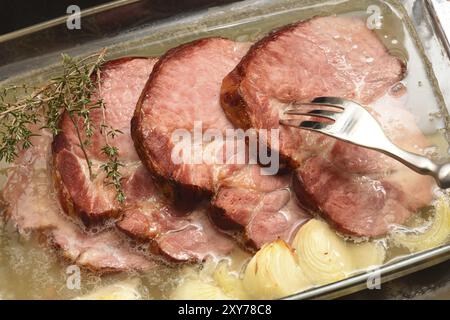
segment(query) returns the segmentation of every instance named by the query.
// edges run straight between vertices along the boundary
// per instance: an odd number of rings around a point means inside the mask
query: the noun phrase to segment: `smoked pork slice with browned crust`
[[[375,236],[385,234],[390,224],[402,223],[419,208],[428,204],[431,199],[432,182],[430,178],[420,176],[408,169],[377,154],[321,135],[279,125],[279,119],[285,109],[297,102],[308,102],[320,96],[334,96],[351,99],[366,105],[372,103],[389,92],[403,77],[405,66],[400,60],[390,54],[374,32],[367,28],[365,22],[357,18],[332,16],[319,17],[282,28],[255,43],[236,68],[224,79],[221,92],[221,103],[230,121],[243,128],[268,129],[280,128],[279,151],[282,160],[296,170],[296,190],[301,203],[305,206],[319,211],[344,233],[362,236]],[[422,185],[423,189],[417,194],[408,194],[408,184]],[[424,140],[413,121],[407,124],[415,126],[414,136]],[[405,148],[410,149],[417,144],[414,140],[408,139]],[[268,138],[264,143],[271,147],[271,142]],[[381,179],[381,172],[388,173]]]
[[[388,89],[402,79],[405,67],[401,61],[390,54],[374,32],[368,29],[363,21],[357,18],[329,16],[316,18],[285,27],[271,34],[254,44],[247,54],[231,73],[225,77],[222,87],[221,103],[230,121],[239,127],[261,129],[280,128],[280,155],[295,168],[302,164],[310,149],[316,147],[307,141],[309,134],[303,134],[296,129],[279,125],[280,116],[289,104],[297,102],[308,102],[317,97],[332,96],[346,98],[366,104],[385,94]]]
[[[53,152],[54,174],[63,207],[67,213],[80,219],[87,225],[98,223],[108,218],[115,218],[120,214],[121,206],[116,199],[116,192],[113,186],[104,183],[105,175],[99,166],[106,161],[106,157],[101,153],[101,149],[105,144],[105,139],[99,131],[103,118],[103,111],[95,108],[90,114],[95,132],[86,151],[88,157],[92,163],[94,172],[98,175],[91,180],[84,155],[79,145],[76,129],[67,113],[63,114],[60,124],[61,131],[55,138],[53,144]],[[157,60],[153,58],[123,58],[105,63],[102,67],[100,89],[95,92],[92,100],[101,98],[105,106],[105,119],[107,124],[123,132],[114,139],[109,138],[111,144],[117,147],[119,151],[119,161],[124,164],[123,170],[126,177],[132,175],[137,163],[139,164],[139,159],[134,149],[130,133],[130,121],[141,92]],[[81,118],[78,123],[82,134],[83,126]]]
[[[20,233],[26,235],[32,232],[44,234],[52,245],[58,248],[62,256],[70,262],[99,273],[126,271],[147,271],[156,267],[156,263],[142,254],[134,251],[127,240],[114,230],[107,230],[92,234],[87,233],[74,223],[63,213],[53,186],[52,176],[49,162],[52,137],[48,132],[42,132],[41,136],[32,138],[33,147],[23,151],[15,162],[13,168],[8,171],[8,179],[2,193],[2,201],[6,207],[6,215]]]
[[[168,51],[159,61],[155,67],[138,104],[132,123],[132,134],[138,154],[143,162],[160,180],[164,189],[176,203],[185,204],[189,201],[192,205],[201,196],[213,196],[213,219],[216,224],[234,234],[239,234],[239,240],[257,248],[278,238],[289,240],[294,230],[307,219],[302,210],[291,201],[291,195],[288,189],[290,177],[261,176],[259,165],[233,164],[223,164],[219,161],[205,161],[205,157],[198,163],[187,161],[176,163],[171,157],[176,144],[172,140],[172,134],[180,128],[193,135],[196,125],[201,124],[202,133],[211,128],[223,134],[233,127],[226,117],[220,106],[220,87],[224,76],[231,71],[248,49],[249,45],[221,38],[209,38],[192,42]],[[204,141],[203,148],[196,154],[211,156],[208,160],[221,160],[222,144],[215,141]],[[171,248],[177,247],[171,239]],[[207,153],[207,147],[214,151]],[[185,240],[189,239],[188,233]]]
[[[100,151],[105,142],[103,136],[97,131],[92,138],[92,143],[87,150],[88,155],[94,165],[96,176],[92,181],[89,176],[86,163],[78,144],[75,128],[66,113],[61,122],[61,133],[56,136],[53,145],[53,155],[56,183],[63,208],[73,216],[81,218],[86,225],[93,225],[99,229],[110,226],[109,218],[114,218],[119,229],[134,239],[150,243],[151,251],[156,254],[161,254],[173,261],[202,261],[208,256],[222,256],[230,252],[234,246],[233,241],[216,230],[209,220],[198,213],[181,212],[174,209],[154,186],[152,176],[140,161],[135,151],[130,132],[130,122],[138,99],[156,60],[151,58],[126,58],[107,62],[102,68],[100,95],[104,101],[106,122],[123,133],[109,142],[119,148],[119,160],[123,163],[121,184],[126,197],[125,203],[121,204],[116,201],[116,191],[111,186],[105,185],[104,175],[98,165],[105,160]],[[91,112],[92,123],[97,128],[102,124],[103,111],[99,109]],[[172,244],[178,243],[178,245],[168,245],[169,238]]]
[[[124,190],[127,197],[125,207],[122,211],[122,216],[116,224],[119,229],[131,237],[143,241],[150,241],[150,249],[153,254],[161,255],[173,262],[191,261],[195,262],[202,261],[209,257],[222,257],[231,252],[235,246],[234,241],[216,229],[209,219],[205,207],[200,205],[197,210],[188,212],[178,210],[163,197],[154,185],[152,177],[144,166],[139,165],[132,176],[128,178],[124,184]]]
[[[171,157],[174,146],[171,137],[176,130],[183,129],[193,132],[194,122],[201,121],[203,132],[211,128],[220,130],[224,133],[233,126],[227,119],[220,108],[220,85],[224,76],[232,70],[246,52],[250,45],[221,38],[207,38],[183,45],[168,51],[157,63],[138,104],[132,123],[132,135],[135,142],[135,146],[143,163],[165,182],[169,184],[167,190],[172,193],[172,197],[178,204],[189,204],[194,199],[200,198],[205,194],[213,194],[218,173],[223,166],[203,163],[186,163],[176,164],[172,161]]]
[[[260,168],[256,165],[250,165],[242,168],[237,172],[222,180],[218,189],[212,200],[214,221],[225,230],[232,232],[236,230],[242,233],[237,239],[243,242],[245,246],[252,248],[260,248],[265,244],[280,238],[288,241],[292,240],[296,230],[309,218],[299,206],[290,188],[292,175],[288,174],[273,176],[263,176],[260,172]]]
[[[295,191],[300,200],[311,209],[320,211],[325,218],[343,233],[355,236],[377,237],[386,234],[393,226],[402,224],[413,214],[432,201],[432,189],[435,183],[431,177],[416,174],[402,164],[380,153],[329,139],[325,139],[322,144],[323,152],[306,160],[303,166],[298,169],[294,179]],[[372,114],[383,124],[384,130],[393,142],[404,149],[414,153],[423,154],[429,144],[416,124],[413,116],[400,105],[398,100],[392,97],[386,96],[375,104]]]

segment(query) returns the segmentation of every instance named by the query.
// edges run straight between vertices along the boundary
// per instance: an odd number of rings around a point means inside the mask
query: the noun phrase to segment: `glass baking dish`
[[[376,31],[390,51],[407,62],[409,70],[405,83],[409,90],[408,108],[415,116],[422,131],[440,146],[440,159],[448,160],[450,89],[450,52],[448,28],[449,15],[445,13],[449,5],[445,0],[361,0],[331,0],[327,1],[305,0],[279,0],[216,1],[212,7],[209,1],[192,1],[201,6],[194,11],[179,12],[193,8],[188,6],[162,9],[162,1],[120,0],[82,12],[81,30],[69,30],[66,26],[66,16],[9,34],[0,36],[0,87],[11,83],[38,82],[47,78],[57,70],[61,51],[73,56],[87,55],[107,46],[110,58],[128,55],[139,55],[158,56],[172,47],[188,41],[207,36],[222,36],[241,41],[254,41],[272,29],[317,15],[344,14],[358,15],[369,19],[375,14],[374,7],[380,9],[383,17],[383,28]],[[335,298],[366,288],[368,283],[376,277],[385,282],[448,260],[450,256],[450,243],[425,252],[395,258],[379,268],[332,284],[308,290],[286,298],[291,299]]]

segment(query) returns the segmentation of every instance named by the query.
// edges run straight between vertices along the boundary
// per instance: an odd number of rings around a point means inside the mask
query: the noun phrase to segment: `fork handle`
[[[436,177],[435,178],[440,188],[441,187],[443,189],[449,189],[450,187],[450,164],[446,163],[448,164],[446,164],[439,166],[438,172]]]
[[[385,153],[393,157],[411,169],[422,175],[429,175],[433,177],[436,181],[439,187],[443,189],[450,189],[450,163],[439,165],[434,162],[426,157],[413,153],[403,150],[392,144],[390,147],[380,151]]]

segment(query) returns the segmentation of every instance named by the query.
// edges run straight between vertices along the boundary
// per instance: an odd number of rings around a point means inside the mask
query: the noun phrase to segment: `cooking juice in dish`
[[[425,151],[428,156],[438,161],[448,160],[448,149],[446,125],[443,114],[445,108],[437,87],[433,85],[434,79],[423,58],[422,52],[406,22],[402,22],[400,9],[381,2],[371,1],[347,1],[317,2],[311,1],[307,7],[291,3],[274,8],[262,7],[250,15],[233,16],[225,12],[211,12],[214,20],[199,20],[180,27],[175,24],[159,28],[157,32],[141,32],[139,36],[111,47],[111,58],[126,55],[160,55],[170,48],[185,42],[201,37],[218,35],[241,41],[254,41],[273,29],[290,23],[318,15],[329,15],[334,14],[356,16],[376,24],[377,7],[368,8],[375,3],[383,14],[381,29],[374,29],[381,40],[392,54],[403,60],[407,65],[406,77],[402,82],[403,88],[393,88],[393,90],[406,90],[406,94],[398,97],[391,92],[374,104],[393,103],[400,105],[409,110],[415,117],[416,122],[433,147]],[[95,290],[124,280],[127,286],[132,282],[135,296],[143,299],[162,298],[169,298],[177,285],[184,279],[195,277],[199,274],[209,277],[215,264],[214,260],[197,265],[162,264],[157,268],[145,274],[129,273],[101,276],[81,270],[81,283],[80,290],[73,286],[72,279],[73,271],[68,269],[69,263],[58,257],[54,250],[46,245],[45,239],[35,234],[19,235],[11,224],[4,220],[0,229],[0,299],[71,299]],[[241,274],[252,255],[236,247],[227,259],[230,264],[229,270],[237,275]],[[385,262],[407,255],[409,251],[386,238],[376,240],[387,248]],[[50,68],[41,72],[33,70],[33,77],[25,75],[7,81],[13,83],[42,81],[55,71]],[[433,215],[434,210],[431,206],[425,208],[408,222],[411,228],[417,227],[419,231],[428,217]],[[2,185],[9,165],[2,163]],[[443,192],[434,190],[437,199]]]

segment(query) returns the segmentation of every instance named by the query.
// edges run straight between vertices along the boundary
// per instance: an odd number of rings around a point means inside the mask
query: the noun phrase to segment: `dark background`
[[[88,8],[108,2],[108,0],[11,0],[1,0],[0,11],[0,34],[4,34],[61,16],[66,15],[66,10],[69,5],[76,4],[82,9]]]
[[[118,8],[91,15],[82,16],[82,28],[69,31],[64,22],[37,32],[29,33],[0,42],[0,66],[11,64],[18,61],[35,58],[45,54],[64,52],[81,44],[114,36],[121,32],[126,32],[150,23],[177,15],[189,14],[191,12],[240,0],[145,0],[124,5]],[[113,1],[103,0],[14,0],[10,1],[0,0],[0,35],[31,26],[59,17],[67,16],[66,10],[69,5],[77,5],[83,10]]]
[[[111,0],[0,0],[0,34],[4,34],[58,17],[66,15],[66,10],[69,5],[78,5],[82,10],[113,1]],[[134,5],[149,10],[148,15],[157,18],[165,17],[175,14],[206,7],[237,1],[240,0],[145,0],[138,4]]]

